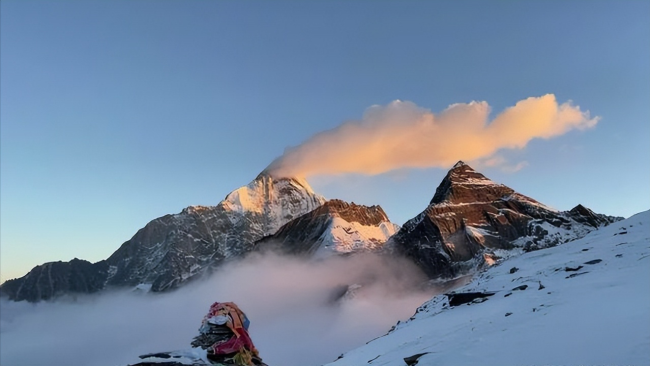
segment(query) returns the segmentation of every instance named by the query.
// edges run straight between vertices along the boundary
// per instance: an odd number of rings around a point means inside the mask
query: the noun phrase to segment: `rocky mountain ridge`
[[[288,178],[276,179],[268,175],[261,174],[249,184],[230,193],[217,206],[191,206],[183,210],[180,214],[164,216],[151,222],[107,259],[109,266],[108,286],[135,286],[142,283],[151,284],[153,291],[163,291],[177,286],[192,277],[212,269],[225,261],[240,257],[252,250],[254,243],[263,237],[273,233],[285,223],[320,206],[324,201],[323,197],[314,193],[306,181]]]
[[[48,300],[64,294],[92,293],[111,288],[130,287],[158,292],[173,289],[193,279],[210,273],[224,263],[244,256],[256,248],[267,248],[269,245],[255,245],[262,239],[286,237],[287,241],[279,250],[283,252],[315,254],[305,247],[307,241],[298,245],[290,243],[295,237],[294,229],[320,230],[312,224],[327,217],[322,228],[314,239],[322,249],[317,252],[319,256],[371,250],[379,247],[399,228],[389,221],[384,211],[378,206],[370,207],[352,204],[339,200],[327,201],[315,192],[303,178],[276,178],[263,172],[250,183],[231,192],[217,206],[189,206],[177,214],[163,216],[151,221],[105,260],[95,263],[76,259],[69,262],[51,262],[36,267],[23,277],[5,282],[0,289],[3,294],[16,301],[33,301]],[[300,226],[311,219],[312,225],[307,228]]]
[[[251,250],[257,240],[273,233],[287,222],[320,206],[326,200],[314,192],[304,179],[292,178],[276,179],[267,174],[260,174],[251,183],[230,193],[217,206],[189,206],[177,214],[163,216],[151,221],[105,260],[93,264],[78,260],[48,263],[36,267],[22,278],[6,281],[1,288],[3,294],[14,300],[39,301],[74,292],[90,293],[113,287],[131,287],[140,286],[156,291],[163,291],[177,287],[195,277],[212,270],[223,262],[242,256]]]
[[[316,258],[368,251],[396,253],[412,260],[431,278],[452,278],[476,269],[487,259],[497,257],[499,250],[533,250],[580,238],[596,228],[621,219],[595,213],[580,204],[566,213],[554,210],[504,185],[495,183],[462,162],[458,162],[441,182],[427,208],[401,228],[390,221],[380,206],[364,206],[337,200],[328,201],[314,192],[303,178],[275,178],[264,171],[250,183],[230,193],[217,206],[189,206],[177,214],[164,216],[151,221],[105,260],[95,263],[78,260],[48,263],[36,267],[23,277],[5,282],[0,288],[0,293],[14,300],[38,301],[51,299],[64,294],[91,293],[114,287],[137,287],[157,292],[173,289],[195,278],[208,274],[225,262],[242,257],[254,250],[274,249],[286,253]]]
[[[382,208],[378,206],[366,206],[349,203],[339,200],[331,200],[314,210],[284,225],[274,234],[264,238],[256,244],[259,250],[273,249],[289,254],[322,258],[332,255],[348,254],[363,251],[372,251],[380,249],[387,240],[399,229],[398,225],[391,223]]]

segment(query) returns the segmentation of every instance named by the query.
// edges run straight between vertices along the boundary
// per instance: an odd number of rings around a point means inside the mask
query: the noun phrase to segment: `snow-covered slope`
[[[389,365],[402,366],[406,364],[431,365],[570,365],[587,364],[650,365],[650,211],[645,211],[630,218],[592,232],[583,238],[555,247],[527,253],[504,261],[479,274],[468,284],[456,290],[454,294],[473,293],[478,297],[469,303],[451,306],[463,299],[460,295],[439,295],[422,305],[410,320],[396,325],[388,334],[344,355],[330,366]]]
[[[357,252],[378,250],[399,229],[398,225],[391,223],[382,208],[378,206],[365,206],[334,199],[326,202],[318,208],[291,221],[283,226],[273,235],[265,238],[256,244],[259,249],[273,248],[291,254],[307,255],[316,258],[322,258],[338,254],[347,254]]]

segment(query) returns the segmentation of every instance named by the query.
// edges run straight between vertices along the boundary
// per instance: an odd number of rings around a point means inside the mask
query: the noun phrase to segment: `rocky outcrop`
[[[474,302],[481,302],[485,301],[488,297],[493,296],[496,292],[465,292],[457,293],[453,292],[453,293],[444,294],[448,299],[449,306],[458,306],[464,304],[468,304]]]
[[[595,228],[608,225],[610,223],[624,219],[621,217],[614,217],[596,213],[580,204],[575,207],[566,213],[571,217],[571,218],[580,223],[591,226]]]
[[[507,186],[493,182],[461,161],[450,170],[438,187],[428,207],[420,214],[406,223],[398,233],[391,238],[389,246],[413,260],[432,278],[452,278],[480,264],[486,251],[519,247],[529,251],[554,245],[579,238],[596,228],[621,219],[598,214],[580,205],[568,212],[559,212],[515,191]]]
[[[347,254],[355,252],[378,250],[400,227],[390,222],[381,206],[367,206],[348,203],[341,200],[331,200],[314,210],[282,226],[275,234],[265,237],[256,244],[257,250],[266,250],[270,249],[290,254],[320,257],[336,254]]]
[[[1,288],[3,294],[14,300],[36,301],[49,299],[58,294],[95,292],[108,287],[132,287],[142,285],[154,291],[163,291],[174,288],[204,273],[208,272],[225,261],[240,257],[251,251],[256,241],[277,231],[282,225],[318,207],[326,200],[314,192],[305,180],[294,178],[277,179],[267,174],[260,174],[253,182],[232,192],[216,206],[191,206],[177,214],[164,216],[151,221],[106,260],[93,264],[83,261],[47,263],[32,270],[27,276],[4,283]],[[62,273],[53,278],[50,273]]]

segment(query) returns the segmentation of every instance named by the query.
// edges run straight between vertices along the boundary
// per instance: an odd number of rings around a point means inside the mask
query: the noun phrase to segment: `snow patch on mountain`
[[[382,366],[403,366],[407,360],[413,365],[479,364],[511,365],[534,364],[650,364],[650,356],[650,281],[650,211],[645,211],[630,218],[593,231],[584,237],[559,246],[526,253],[503,261],[474,277],[470,283],[449,294],[436,296],[422,305],[409,320],[397,324],[388,334],[344,355],[329,366],[356,366],[361,365]],[[472,300],[461,304],[456,300],[464,296]]]
[[[378,225],[366,225],[356,222],[349,222],[339,217],[332,217],[330,224],[320,239],[320,245],[313,257],[318,258],[323,258],[335,254],[343,254],[362,251],[370,251],[378,249],[395,233],[399,230],[399,226],[385,220]]]

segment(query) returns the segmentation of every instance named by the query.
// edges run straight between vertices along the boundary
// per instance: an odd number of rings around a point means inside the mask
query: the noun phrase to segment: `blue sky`
[[[38,263],[76,258],[103,260],[150,220],[193,204],[214,205],[232,190],[250,181],[287,147],[296,146],[314,134],[362,117],[367,107],[404,99],[437,113],[454,103],[489,102],[493,116],[525,98],[554,93],[560,103],[570,100],[601,120],[595,127],[584,131],[573,130],[552,139],[534,139],[524,148],[499,152],[511,163],[526,162],[526,167],[513,173],[497,167],[480,168],[484,175],[563,211],[581,203],[599,212],[626,217],[650,207],[650,106],[650,3],[646,1],[532,1],[510,2],[486,1],[435,2],[359,1],[263,2],[155,1],[0,1],[1,280],[21,276]],[[431,169],[401,169],[376,176],[357,174],[308,177],[315,190],[329,198],[340,198],[364,204],[380,204],[394,221],[400,224],[419,213],[427,204],[447,170]]]

